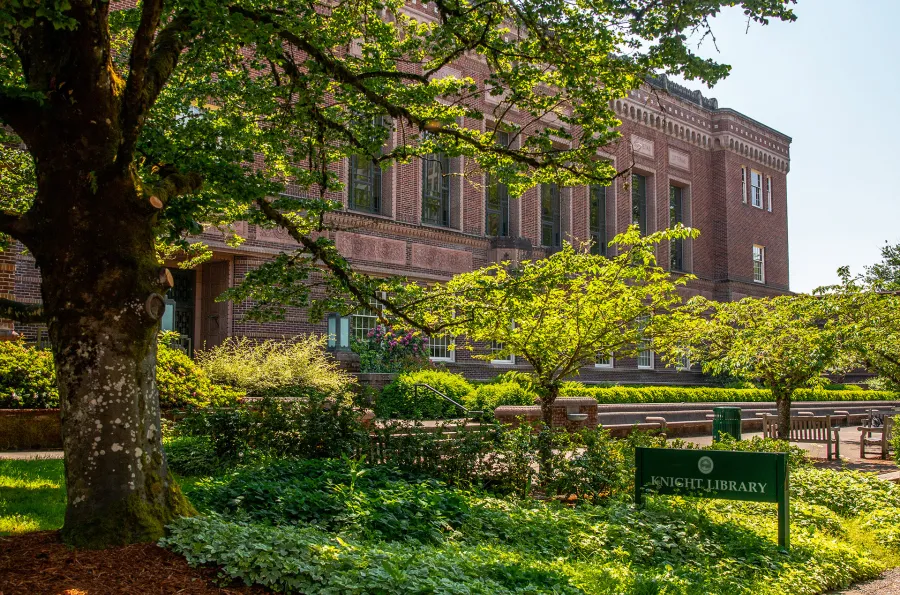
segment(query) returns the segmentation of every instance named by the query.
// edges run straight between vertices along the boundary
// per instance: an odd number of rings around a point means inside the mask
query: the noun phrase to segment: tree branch
[[[0,86],[0,124],[4,123],[8,125],[28,144],[35,131],[40,107],[39,101],[26,95],[24,90],[6,86]]]
[[[122,124],[122,140],[116,160],[119,167],[127,167],[133,160],[136,143],[146,114],[153,105],[175,69],[182,53],[194,36],[190,33],[196,23],[194,15],[185,10],[176,15],[156,36],[152,54],[146,54],[150,49],[143,46],[149,40],[136,37],[132,51],[139,51],[144,56],[132,57],[132,69],[126,89],[126,100],[123,104],[120,120]],[[146,26],[145,35],[152,35],[158,25],[159,13],[154,17],[154,8],[145,4],[138,36]],[[156,25],[151,21],[156,18]],[[131,78],[135,78],[133,86]]]
[[[47,322],[42,304],[28,304],[3,298],[0,298],[0,319],[5,319],[27,324],[40,323]]]
[[[0,211],[0,232],[8,235],[20,241],[29,239],[32,229],[31,223],[27,215],[17,215]]]

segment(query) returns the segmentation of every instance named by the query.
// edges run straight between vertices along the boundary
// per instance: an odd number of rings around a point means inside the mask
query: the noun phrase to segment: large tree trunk
[[[63,538],[69,543],[83,548],[159,539],[166,524],[174,517],[192,510],[168,472],[162,447],[158,391],[155,383],[156,345],[162,296],[166,289],[165,277],[155,259],[152,207],[144,207],[131,172],[109,175],[85,184],[85,174],[58,166],[39,177],[39,193],[63,193],[70,198],[63,207],[56,201],[37,202],[52,234],[45,234],[32,248],[42,273],[42,293],[56,365],[61,406],[67,498]]]
[[[791,420],[791,391],[780,391],[772,390],[776,399],[776,403],[778,415],[778,431],[779,439],[784,440],[789,440]]]

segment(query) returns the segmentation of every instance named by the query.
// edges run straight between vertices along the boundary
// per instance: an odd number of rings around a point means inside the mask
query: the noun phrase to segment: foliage
[[[27,344],[22,339],[13,341],[0,341],[0,408],[36,408],[59,407],[59,400],[54,368],[53,357],[50,351],[38,349]]]
[[[682,595],[815,594],[875,575],[894,561],[883,557],[864,534],[849,536],[836,513],[801,498],[792,500],[792,550],[782,555],[776,545],[775,505],[651,496],[642,510],[614,498],[602,506],[566,506],[554,501],[493,497],[403,475],[388,469],[345,460],[279,463],[268,468],[250,469],[196,485],[192,496],[208,514],[176,521],[162,544],[197,564],[217,564],[224,576],[287,591],[358,593],[677,593]],[[826,478],[843,473],[821,470]]]
[[[226,467],[216,454],[212,441],[206,436],[179,435],[164,439],[164,448],[169,469],[182,476],[210,476],[216,474]]]
[[[493,342],[501,347],[490,354],[474,356],[484,359],[515,355],[531,364],[533,378],[543,405],[549,405],[556,398],[561,382],[589,363],[595,362],[598,354],[631,355],[639,349],[647,319],[656,312],[668,310],[681,302],[676,287],[687,282],[690,276],[673,279],[656,263],[655,252],[660,241],[697,236],[696,231],[681,227],[642,237],[636,225],[613,240],[619,254],[609,259],[565,242],[562,249],[541,260],[524,261],[515,269],[507,262],[494,264],[473,272],[458,274],[445,284],[427,288],[409,283],[398,300],[410,304],[421,324],[464,337],[464,348],[473,349],[476,342]]]
[[[863,515],[860,524],[862,529],[873,532],[877,541],[895,550],[900,550],[900,508],[893,506],[881,507]]]
[[[900,486],[891,482],[879,479],[875,474],[847,470],[837,473],[815,468],[792,469],[790,478],[791,498],[796,498],[812,504],[819,504],[844,517],[852,517],[886,507],[900,507]]]
[[[415,388],[417,384],[426,384],[458,403],[462,403],[473,388],[462,375],[440,370],[423,370],[401,374],[382,390],[375,403],[375,413],[380,418],[433,419],[461,417],[465,414],[460,408],[424,387]]]
[[[63,477],[63,461],[44,459],[42,460],[0,460],[0,536],[37,531],[58,529],[62,524],[65,507],[65,483]]]
[[[283,340],[254,341],[246,337],[229,337],[222,344],[205,351],[198,352],[196,356],[197,364],[214,382],[227,385],[246,392],[249,397],[291,397],[304,396],[309,389],[326,393],[341,393],[347,390],[355,381],[351,375],[341,369],[336,361],[325,350],[326,337],[313,334],[297,336]]]
[[[882,260],[874,265],[866,266],[864,274],[860,281],[871,288],[890,291],[896,290],[900,289],[900,244],[891,245],[886,242],[881,249],[881,254]]]
[[[176,334],[163,332],[159,336],[157,352],[157,366],[156,375],[160,406],[164,409],[177,409],[191,407],[221,407],[235,404],[245,394],[241,391],[213,383],[201,368],[182,351],[173,345]]]
[[[564,385],[560,394],[565,397],[593,397],[601,404],[638,403],[676,403],[737,402],[774,402],[774,397],[769,389],[738,389],[703,387],[649,386],[637,388],[628,386],[600,387],[586,387],[582,385]],[[801,402],[834,401],[860,402],[878,400],[897,400],[900,396],[896,391],[839,390],[797,389],[792,396],[792,400]]]
[[[355,340],[351,346],[352,350],[360,356],[360,371],[364,373],[400,373],[422,369],[430,366],[428,339],[420,331],[414,330],[405,331],[389,325],[378,324],[367,333],[367,338],[361,341]]]
[[[659,317],[653,347],[665,361],[674,364],[686,356],[701,363],[704,372],[749,381],[770,390],[778,406],[779,435],[786,438],[790,424],[790,405],[793,392],[822,381],[822,374],[837,366],[838,346],[835,330],[822,325],[823,310],[821,302],[808,294],[767,298],[745,298],[736,302],[714,302],[700,296],[692,298],[684,308],[669,316]]]
[[[177,433],[182,436],[201,438],[209,444],[199,443],[205,449],[210,447],[219,463],[226,465],[278,457],[316,458],[334,457],[354,452],[366,435],[359,424],[358,413],[345,399],[336,399],[313,390],[307,390],[306,397],[288,400],[269,398],[247,403],[235,408],[197,412],[189,415],[178,424]],[[192,448],[198,443],[189,443]]]
[[[866,285],[851,277],[848,269],[843,268],[838,271],[842,279],[841,284],[817,290],[825,314],[826,326],[837,334],[841,349],[841,366],[846,369],[861,368],[878,375],[876,382],[869,385],[896,390],[900,387],[900,308],[900,296],[882,291],[880,283]]]
[[[464,398],[464,405],[471,410],[481,411],[488,415],[492,415],[494,410],[500,405],[534,405],[538,397],[536,393],[525,389],[519,383],[511,382],[482,384]]]
[[[260,467],[239,470],[223,476],[196,484],[190,493],[192,500],[204,508],[223,514],[275,525],[311,525],[328,531],[345,532],[359,538],[398,541],[413,539],[423,542],[441,542],[444,533],[458,529],[467,514],[467,505],[461,493],[436,480],[411,478],[387,467],[370,467],[357,460],[345,459],[284,461]]]

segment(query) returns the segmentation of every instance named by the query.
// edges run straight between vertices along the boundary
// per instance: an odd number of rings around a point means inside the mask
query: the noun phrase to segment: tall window
[[[742,202],[745,203],[747,202],[747,186],[746,171],[746,167],[742,166],[741,169],[741,182]]]
[[[768,211],[772,213],[772,182],[771,177],[767,176],[766,181],[767,189]]]
[[[673,228],[684,221],[683,214],[683,188],[675,186],[670,186],[670,190],[669,227]],[[675,239],[670,241],[670,270],[675,271],[682,271],[684,265],[683,260],[684,248],[682,239]]]
[[[763,246],[755,245],[753,247],[753,278],[755,282],[761,283],[765,283],[765,249]]]
[[[646,191],[646,176],[638,174],[633,174],[632,179],[632,224],[638,225],[642,235],[647,234]]]
[[[762,209],[763,207],[763,175],[754,170],[751,170],[750,181],[750,193],[752,206]]]
[[[645,369],[652,369],[654,366],[654,355],[651,349],[649,340],[642,338],[639,342],[639,350],[637,360],[638,368]],[[649,324],[650,318],[649,316],[642,316],[637,320],[641,332]]]
[[[349,209],[368,213],[379,214],[382,209],[382,171],[380,166],[364,155],[351,155],[349,159],[348,200]],[[385,125],[382,117],[374,118],[374,123],[376,127]]]
[[[450,194],[451,190],[450,161],[449,157],[443,153],[436,153],[424,156],[422,166],[422,219],[423,223],[442,226],[450,226]]]
[[[374,298],[370,299],[368,307],[356,310],[350,317],[350,322],[352,337],[358,341],[365,341],[368,337],[368,332],[378,324],[378,319],[382,309],[381,303]]]
[[[607,205],[607,194],[609,187],[593,185],[589,188],[590,232],[592,244],[592,253],[607,256],[608,244],[606,213]]]
[[[509,236],[509,199],[507,186],[498,182],[495,175],[488,174],[486,178],[485,195],[485,209],[486,213],[485,234],[489,236],[504,237]],[[509,134],[505,132],[497,132],[497,144],[505,147],[509,147]]]
[[[560,232],[560,202],[559,187],[555,184],[542,184],[540,188],[541,196],[541,245],[549,247],[557,247],[561,245]]]

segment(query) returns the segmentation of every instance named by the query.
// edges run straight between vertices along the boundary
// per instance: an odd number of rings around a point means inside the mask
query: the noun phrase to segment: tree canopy
[[[189,243],[205,224],[225,226],[236,220],[287,227],[301,246],[264,271],[268,285],[257,285],[261,305],[306,305],[310,275],[324,267],[333,298],[350,293],[363,302],[372,290],[365,277],[352,274],[328,237],[329,213],[341,208],[339,164],[351,154],[383,167],[438,151],[466,158],[471,171],[489,170],[517,196],[530,185],[550,181],[563,185],[607,182],[617,173],[597,152],[619,136],[610,103],[660,71],[711,84],[726,76],[729,67],[696,55],[690,43],[709,32],[709,19],[734,0],[574,2],[563,0],[436,0],[428,17],[415,17],[402,0],[315,1],[283,0],[144,0],[134,3],[103,0],[24,0],[0,4],[0,122],[13,135],[0,158],[7,170],[23,163],[21,179],[1,188],[0,232],[26,245],[42,274],[42,306],[0,299],[0,316],[22,322],[47,323],[60,387],[68,498],[64,535],[71,544],[94,545],[158,538],[166,521],[188,508],[168,474],[160,443],[158,397],[154,377],[156,335],[170,277],[160,270],[159,249],[170,255],[173,246],[197,255]],[[764,24],[771,18],[793,21],[792,0],[742,0],[747,19]],[[480,64],[478,77],[454,75],[448,68],[465,59]],[[512,133],[512,147],[495,143],[498,129]],[[498,105],[487,111],[480,99],[491,95]],[[255,297],[252,281],[243,297]]]

